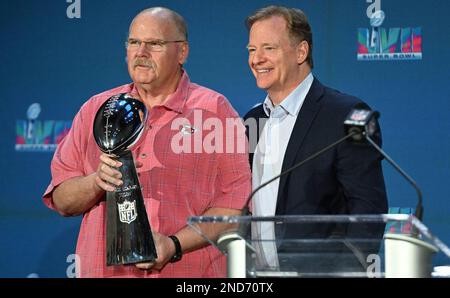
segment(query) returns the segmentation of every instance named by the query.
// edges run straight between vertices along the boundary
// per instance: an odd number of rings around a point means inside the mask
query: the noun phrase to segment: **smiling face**
[[[158,52],[150,51],[149,46],[142,43],[137,47],[128,47],[127,52],[128,69],[130,76],[135,84],[146,87],[148,89],[163,89],[167,86],[172,86],[178,79],[182,65],[186,60],[188,53],[188,46],[186,42],[183,43],[168,43],[163,46],[163,50]],[[186,39],[176,30],[174,23],[158,15],[148,13],[144,13],[135,18],[130,28],[128,40],[150,41],[155,40],[182,40]]]
[[[250,29],[248,49],[249,51],[249,58],[248,62],[256,81],[258,87],[267,91],[272,101],[277,104],[283,100],[293,90],[297,87],[310,71],[309,67],[305,61],[308,51],[308,44],[304,41],[295,44],[290,37],[286,20],[280,16],[272,16],[272,17],[255,22]]]

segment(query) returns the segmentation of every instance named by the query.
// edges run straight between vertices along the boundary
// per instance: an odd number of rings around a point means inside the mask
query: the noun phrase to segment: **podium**
[[[188,218],[188,225],[227,256],[227,274],[229,278],[262,277],[408,277],[431,277],[433,256],[440,253],[446,262],[450,265],[450,249],[441,241],[420,221],[412,215],[402,214],[382,214],[380,215],[297,215],[264,217],[252,216],[197,216]],[[217,239],[209,239],[202,233],[204,229],[216,229],[221,232]]]

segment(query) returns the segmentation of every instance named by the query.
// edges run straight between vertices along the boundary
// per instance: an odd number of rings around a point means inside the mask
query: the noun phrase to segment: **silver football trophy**
[[[133,98],[129,94],[123,93],[111,97],[100,107],[94,120],[93,131],[95,140],[101,151],[111,155],[116,160],[123,164],[118,169],[122,175],[123,184],[112,192],[106,192],[107,215],[106,220],[106,258],[107,266],[113,265],[130,264],[149,261],[154,261],[157,257],[156,249],[146,211],[139,181],[130,148],[136,143],[142,134],[147,117],[147,110],[142,102]]]

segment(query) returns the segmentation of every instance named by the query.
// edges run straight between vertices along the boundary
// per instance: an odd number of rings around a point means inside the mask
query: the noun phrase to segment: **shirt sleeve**
[[[51,181],[46,190],[43,196],[43,201],[45,205],[51,209],[55,210],[55,207],[53,203],[53,192],[56,187],[65,181],[72,178],[87,175],[84,171],[82,149],[86,141],[87,135],[86,133],[89,126],[83,119],[83,109],[81,109],[74,118],[72,125],[68,133],[58,145],[51,162]]]

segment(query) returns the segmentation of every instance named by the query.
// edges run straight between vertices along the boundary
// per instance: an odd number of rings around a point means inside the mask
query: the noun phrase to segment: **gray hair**
[[[157,14],[163,16],[161,17],[166,17],[171,20],[174,24],[176,29],[181,36],[187,41],[188,39],[188,34],[187,25],[184,19],[181,15],[174,11],[170,9],[163,7],[151,7],[153,8],[148,8],[143,10],[136,15],[131,23],[129,28],[131,29],[132,26],[134,22],[137,17],[143,14]]]

